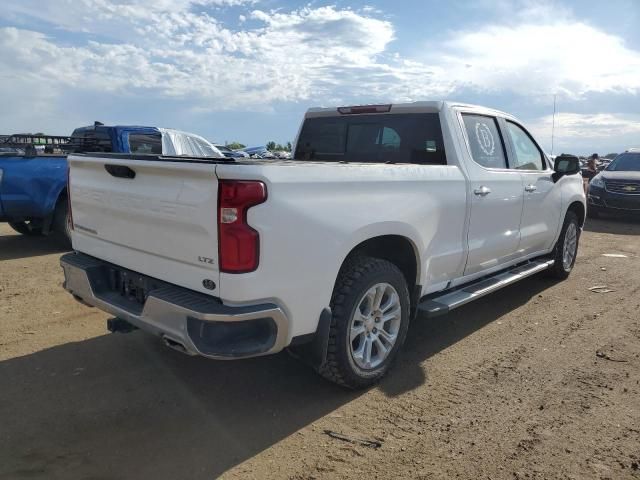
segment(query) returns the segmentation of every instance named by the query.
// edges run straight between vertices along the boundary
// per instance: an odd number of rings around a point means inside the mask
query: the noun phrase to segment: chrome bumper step
[[[536,274],[549,268],[554,264],[554,260],[539,261],[530,262],[462,286],[455,289],[444,292],[440,295],[426,299],[418,304],[418,310],[428,317],[433,317],[443,315],[454,309],[498,290],[516,282],[526,277]]]

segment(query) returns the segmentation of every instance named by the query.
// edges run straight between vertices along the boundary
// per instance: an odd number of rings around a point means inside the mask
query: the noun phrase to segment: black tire
[[[551,277],[562,280],[566,279],[570,274],[576,261],[581,231],[577,215],[573,211],[568,211],[566,215],[560,235],[553,252],[554,265],[548,270],[548,275]],[[572,261],[567,265],[565,265],[564,258],[564,245],[567,232],[572,224],[575,228],[576,235],[575,250]]]
[[[378,382],[389,370],[405,340],[410,318],[410,299],[407,283],[401,271],[392,263],[381,259],[363,256],[355,256],[346,261],[339,274],[331,300],[332,315],[326,364],[320,370],[320,374],[329,380],[342,386],[353,389],[365,388]],[[400,308],[400,319],[395,341],[382,363],[375,368],[365,369],[358,366],[351,353],[353,342],[350,338],[351,321],[365,294],[375,286],[382,283],[390,285],[398,293]]]
[[[66,198],[62,198],[58,202],[55,209],[54,214],[52,227],[53,231],[61,245],[66,248],[71,248],[71,238],[70,217],[70,213],[68,207],[68,202]]]
[[[9,226],[15,231],[21,234],[28,236],[39,236],[43,235],[42,228],[41,226],[35,226],[31,225],[31,222],[9,222]]]

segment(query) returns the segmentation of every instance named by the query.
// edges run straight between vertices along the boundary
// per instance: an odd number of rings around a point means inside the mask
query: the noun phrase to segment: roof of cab
[[[392,103],[384,105],[390,105],[389,113],[437,113],[446,108],[458,107],[478,111],[478,113],[491,114],[506,117],[514,117],[505,112],[483,106],[452,101],[434,100],[436,101],[421,101],[406,103]],[[337,109],[341,107],[314,107],[308,109],[305,116],[308,118],[312,117],[333,116],[339,114]],[[356,105],[359,106],[367,106],[365,105]]]

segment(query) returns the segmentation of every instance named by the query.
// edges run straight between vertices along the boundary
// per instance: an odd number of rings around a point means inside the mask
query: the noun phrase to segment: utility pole
[[[552,123],[552,127],[551,148],[551,155],[553,155],[554,149],[554,140],[555,126],[556,106],[556,102],[557,94],[554,94],[553,112]]]

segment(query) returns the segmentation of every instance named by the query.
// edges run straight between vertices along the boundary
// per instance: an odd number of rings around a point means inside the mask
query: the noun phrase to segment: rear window
[[[444,165],[446,160],[439,117],[437,113],[425,114],[396,114],[346,115],[338,117],[330,117],[310,118],[305,120],[298,141],[294,158],[298,160],[379,163],[410,163]]]
[[[640,171],[640,153],[623,153],[614,159],[607,168],[606,170],[611,171]]]
[[[151,154],[162,155],[162,139],[160,133],[156,134],[129,134],[129,143],[131,154]]]
[[[111,152],[113,151],[111,138],[107,129],[101,128],[88,128],[76,129],[72,134],[72,143],[79,144],[75,149],[76,152]]]

